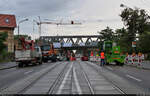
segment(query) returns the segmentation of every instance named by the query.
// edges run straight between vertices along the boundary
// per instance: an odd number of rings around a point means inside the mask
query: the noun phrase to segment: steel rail
[[[53,94],[53,93],[57,86],[63,79],[65,72],[65,71],[68,65],[69,67],[69,64],[68,63],[70,62],[67,63],[66,64],[62,70],[57,77],[53,83],[50,87],[47,93],[48,94]]]
[[[84,69],[80,63],[79,61],[78,65],[79,63],[81,70],[82,68],[82,72],[84,76],[89,87],[92,94],[95,94],[94,89],[93,89],[89,79],[85,71],[84,70]]]
[[[109,77],[107,77],[102,74],[100,74],[99,70],[87,62],[85,64],[91,67],[95,70],[95,68],[98,74],[103,76],[104,78],[110,82],[111,82],[111,84],[115,86],[112,86],[122,94],[126,94],[121,88],[117,86],[114,82],[109,79],[107,78]]]
[[[24,88],[22,88],[24,89],[18,92],[19,93],[23,93],[24,92],[29,88],[33,86],[33,84],[34,84],[40,79],[44,76],[49,72],[56,68],[58,66],[59,66],[60,63],[59,63],[55,65],[42,75],[37,78],[36,80],[32,81],[32,83],[31,83]]]

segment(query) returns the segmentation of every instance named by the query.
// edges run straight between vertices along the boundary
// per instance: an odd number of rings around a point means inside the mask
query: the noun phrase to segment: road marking
[[[30,73],[34,71],[35,70],[31,70],[29,71],[28,71],[24,73],[25,75]]]
[[[130,75],[126,75],[126,76],[139,82],[143,81]]]
[[[109,69],[113,71],[114,70],[110,67],[106,67]]]
[[[75,68],[73,68],[73,74],[75,82],[76,87],[79,94],[82,94],[82,91],[79,84],[76,73]]]
[[[63,88],[66,82],[68,76],[72,68],[73,64],[72,63],[69,69],[65,75],[65,76],[57,92],[57,94],[61,94]]]

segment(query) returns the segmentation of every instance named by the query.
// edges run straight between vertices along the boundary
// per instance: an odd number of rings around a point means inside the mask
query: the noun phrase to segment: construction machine
[[[54,50],[54,45],[52,44],[50,44],[50,49],[48,53],[49,55],[49,57],[52,62],[56,62],[57,60],[57,56],[58,52],[55,48]]]
[[[30,64],[34,64],[34,65],[38,63],[41,64],[42,64],[42,55],[41,50],[39,46],[35,46],[34,41],[32,40],[25,40],[25,38],[23,37],[19,39],[20,43],[20,48],[16,49],[15,52],[15,61],[18,62],[18,67],[23,67],[25,64],[26,66]]]
[[[44,45],[41,46],[42,54],[42,61],[44,62],[48,62],[48,60],[52,60],[50,61],[55,62],[57,61],[57,56],[59,53],[59,51],[55,48],[54,47],[53,43]]]
[[[104,41],[103,48],[105,53],[106,59],[106,64],[114,63],[115,61],[116,65],[118,65],[123,66],[124,64],[125,55],[121,54],[121,51],[120,46],[117,46],[116,43],[115,43],[112,41]]]

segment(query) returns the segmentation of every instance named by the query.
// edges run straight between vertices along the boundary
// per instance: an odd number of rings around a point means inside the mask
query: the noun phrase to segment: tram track
[[[31,86],[37,82],[37,81],[43,77],[49,72],[56,68],[56,67],[60,65],[58,64],[57,64],[54,66],[48,71],[35,80],[29,85],[24,88],[24,89],[17,93],[20,94],[24,92],[24,91],[31,87],[33,87]]]
[[[102,76],[104,79],[106,79],[106,81],[108,81],[113,87],[117,91],[117,94],[127,94],[119,87],[114,82],[108,79],[106,76],[103,75],[103,74],[100,74],[99,70],[97,70],[98,69],[91,65],[91,64],[89,64],[87,62],[84,62],[86,64],[86,66],[88,66],[94,70],[95,70],[95,72],[99,74],[99,76]],[[90,83],[91,82],[90,79],[92,79],[92,78],[88,78],[88,76],[89,74],[86,73],[84,70],[83,65],[80,64],[80,62],[79,63],[82,68],[85,75],[84,74],[85,78],[87,78],[86,82],[87,81],[89,86],[90,86],[90,89],[92,94],[97,94],[97,92],[95,92],[95,89],[93,88],[94,86]],[[85,66],[85,65],[84,66]],[[100,94],[101,94],[101,93]]]
[[[59,66],[61,62],[55,64],[51,66],[50,67],[50,68],[45,69],[41,72],[38,72],[34,74],[33,75],[26,78],[20,81],[15,83],[16,84],[13,84],[10,86],[6,88],[0,90],[0,94],[21,94],[25,92],[27,90],[33,86],[31,85],[34,85],[37,81],[43,77],[49,72],[51,72],[51,71]]]
[[[127,94],[118,86],[116,85],[118,84],[116,84],[107,77],[105,75],[101,74],[100,74],[100,70],[99,70],[87,62],[85,64],[89,66],[95,70],[99,75],[101,75],[107,80],[110,82],[111,82],[111,84],[115,86],[112,86],[122,94]]]
[[[71,62],[60,62],[56,64],[55,64],[49,68],[45,69],[45,71],[35,78],[33,79],[35,80],[26,79],[26,81],[29,80],[30,82],[23,86],[16,85],[11,87],[12,88],[20,86],[18,87],[22,88],[17,90],[12,90],[12,92],[8,92],[12,89],[4,90],[4,91],[0,93],[5,94],[47,94],[104,94],[102,93],[107,94],[108,91],[108,94],[116,94],[114,93],[121,94],[126,94],[123,90],[112,81],[108,78],[102,74],[100,72],[99,68],[97,68],[88,62],[75,61]],[[38,74],[38,73],[39,72],[35,73]],[[112,92],[109,92],[110,91]]]
[[[54,94],[54,92],[58,86],[59,84],[60,86],[61,81],[64,79],[65,71],[68,65],[69,67],[69,64],[67,64],[65,65],[65,66],[59,74],[55,81],[53,83],[50,87],[47,93],[45,94]]]
[[[88,77],[81,64],[80,63],[79,61],[78,63],[79,65],[82,70],[82,74],[83,74],[86,81],[90,90],[91,94],[95,94],[94,89],[92,86]]]
[[[48,74],[46,74],[31,84],[27,87],[26,86],[26,90],[25,88],[22,92],[19,93],[24,94],[29,94],[27,93],[38,94],[36,93],[41,94],[55,94],[58,88],[61,84],[64,78],[65,74],[65,71],[66,73],[68,66],[69,68],[69,62],[65,62],[65,64],[63,63],[59,64],[58,68],[57,66],[53,68],[48,72],[46,73]],[[48,82],[52,82],[51,83],[47,83],[45,87],[46,87],[48,88],[45,88],[49,90],[45,90],[43,93],[42,90],[37,91],[38,92],[33,92],[34,89],[36,89],[35,85],[37,84],[41,84],[40,80],[45,81],[44,78],[46,77]],[[58,73],[55,72],[57,71]],[[39,87],[38,85],[37,87]],[[42,87],[40,88],[42,89]]]

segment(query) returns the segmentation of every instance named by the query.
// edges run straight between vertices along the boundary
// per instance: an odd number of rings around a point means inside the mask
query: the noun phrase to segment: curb
[[[134,67],[139,69],[150,70],[150,68],[139,67],[131,65],[126,65],[125,63],[125,67],[126,66]]]
[[[150,68],[140,67],[131,65],[123,64],[126,66],[134,67],[139,69],[150,70]],[[93,62],[93,61],[91,62],[97,64],[97,62]]]
[[[4,68],[0,68],[0,70],[10,69],[18,66],[16,65],[14,66]]]

